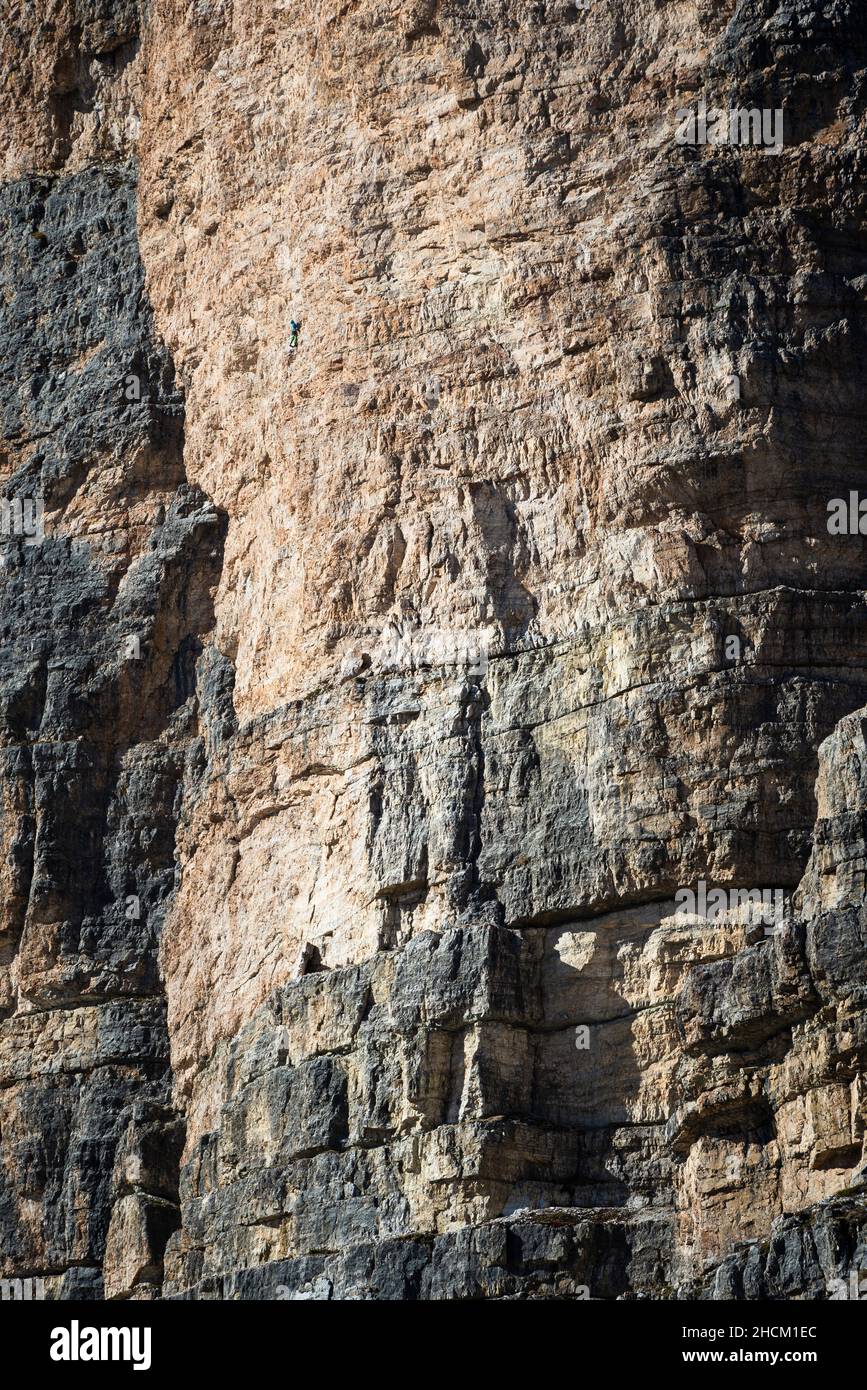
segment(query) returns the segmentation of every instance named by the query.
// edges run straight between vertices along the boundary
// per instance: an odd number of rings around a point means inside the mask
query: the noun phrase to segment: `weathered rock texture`
[[[8,117],[0,205],[4,496],[44,499],[44,540],[4,537],[0,779],[0,1274],[43,1275],[53,1295],[123,1298],[820,1297],[867,1262],[867,709],[864,538],[828,534],[827,501],[867,487],[867,187],[864,176],[867,23],[860,0],[537,0],[324,0],[268,6],[241,0],[54,0],[47,18],[10,2],[0,41],[16,108]],[[677,111],[714,104],[784,110],[783,150],[678,145]],[[732,910],[714,923],[675,914],[675,893],[698,883],[785,890],[786,922],[770,935]],[[467,642],[482,642],[488,662],[464,664]],[[300,349],[287,351],[290,318],[302,320]]]

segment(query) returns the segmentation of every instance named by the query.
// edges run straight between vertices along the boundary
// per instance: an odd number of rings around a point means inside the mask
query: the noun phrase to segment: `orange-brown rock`
[[[108,1297],[665,1297],[822,1297],[850,1267],[864,1220],[864,717],[867,677],[862,535],[833,532],[828,503],[865,487],[863,95],[867,26],[852,6],[797,0],[690,4],[380,0],[147,6],[69,0],[40,28],[22,7],[3,39],[16,96],[0,210],[7,498],[44,498],[46,535],[4,541],[8,623],[3,655],[0,994],[0,1176],[10,1214],[4,1268],[49,1274],[62,1297],[86,1285]],[[744,109],[743,143],[699,143],[703,103]]]

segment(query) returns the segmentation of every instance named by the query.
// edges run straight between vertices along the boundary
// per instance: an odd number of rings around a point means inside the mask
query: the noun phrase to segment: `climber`
[[[293,319],[290,322],[290,328],[289,349],[293,350],[297,349],[301,323]]]

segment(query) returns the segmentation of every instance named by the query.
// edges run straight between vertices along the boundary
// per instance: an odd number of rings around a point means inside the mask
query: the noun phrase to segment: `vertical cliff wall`
[[[863,148],[867,23],[854,0],[593,0],[587,5],[460,0],[114,5],[65,0],[42,22],[14,4],[1,42],[14,93],[0,206],[5,521],[0,966],[0,1242],[4,1273],[42,1273],[56,1296],[158,1297],[820,1297],[858,1261],[865,1221],[864,712],[867,678],[863,537],[829,531],[828,503],[867,486],[864,377],[867,250]],[[744,111],[743,142],[700,143],[697,121],[717,107]],[[682,911],[701,883],[726,889],[726,911]],[[765,890],[784,906],[771,924],[737,901]]]

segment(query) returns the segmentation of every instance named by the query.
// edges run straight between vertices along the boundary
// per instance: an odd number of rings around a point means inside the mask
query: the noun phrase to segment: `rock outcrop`
[[[0,1277],[38,1276],[58,1298],[819,1298],[839,1296],[867,1260],[867,742],[867,611],[857,494],[867,491],[864,415],[867,21],[857,0],[588,0],[367,0],[259,7],[246,0],[56,0],[46,20],[13,3],[0,42],[12,97],[0,200],[4,633],[0,654]],[[725,142],[701,143],[715,108],[741,112]],[[833,498],[855,525],[829,525]]]

